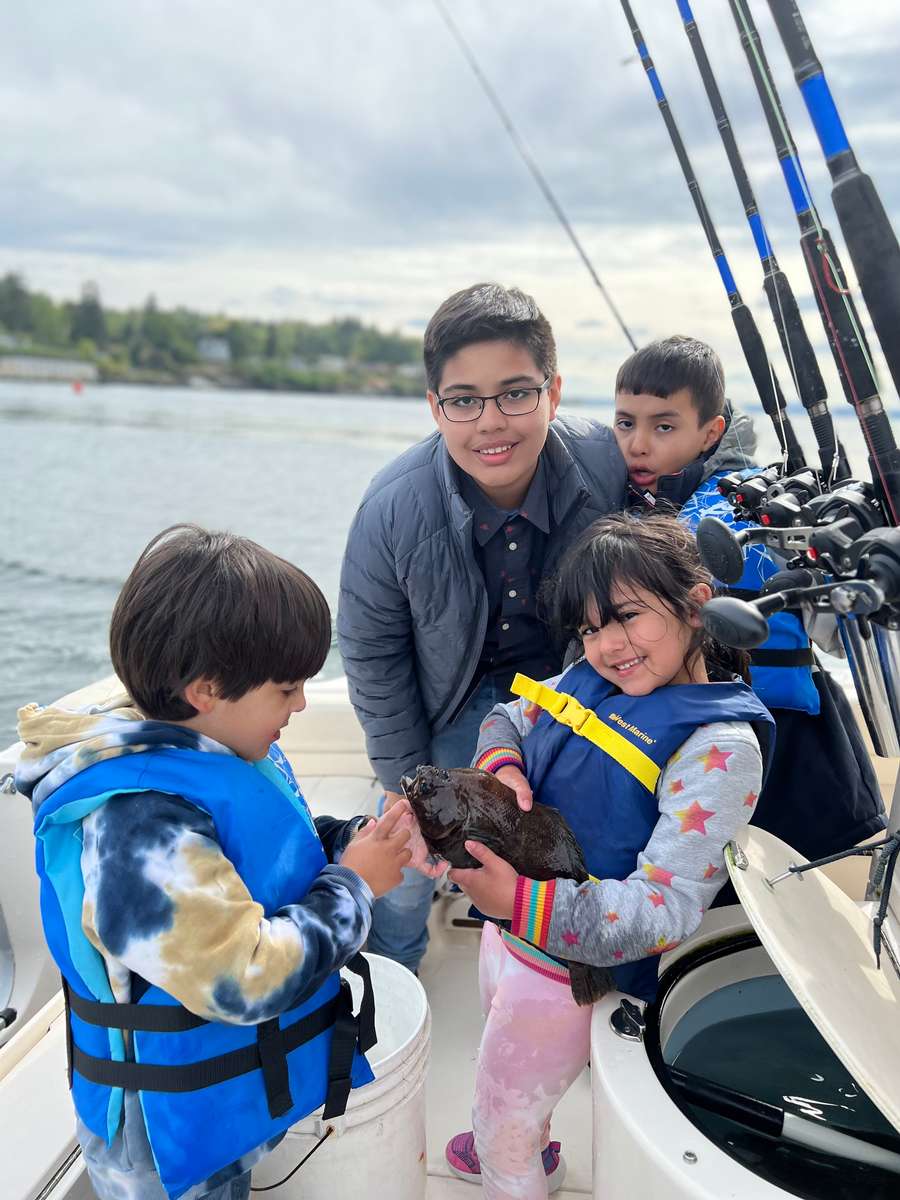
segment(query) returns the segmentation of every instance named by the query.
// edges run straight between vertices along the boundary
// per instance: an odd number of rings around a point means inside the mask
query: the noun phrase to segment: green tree
[[[228,341],[232,359],[237,362],[253,356],[257,348],[257,340],[254,336],[254,332],[249,322],[234,320],[229,322],[225,335]]]
[[[106,322],[98,288],[95,283],[89,282],[83,286],[80,301],[72,308],[71,331],[70,336],[72,341],[76,343],[87,338],[97,346],[105,346],[107,339]]]
[[[51,298],[41,293],[31,293],[29,298],[31,313],[31,326],[32,336],[36,344],[54,348],[62,348],[68,345],[70,337],[70,327],[68,315],[65,306],[54,303]]]
[[[32,317],[29,293],[20,274],[9,272],[0,281],[0,322],[10,333],[31,332],[32,326]]]

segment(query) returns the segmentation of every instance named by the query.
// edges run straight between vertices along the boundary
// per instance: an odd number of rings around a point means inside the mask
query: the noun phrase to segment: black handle
[[[776,322],[784,353],[790,368],[801,401],[806,409],[827,399],[827,390],[812,346],[802,321],[796,299],[784,272],[779,269],[767,274],[764,279],[764,287]]]

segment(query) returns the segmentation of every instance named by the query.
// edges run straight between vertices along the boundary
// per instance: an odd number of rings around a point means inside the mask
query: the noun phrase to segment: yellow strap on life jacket
[[[655,790],[661,770],[652,759],[620,733],[604,723],[593,710],[585,707],[573,696],[556,690],[517,672],[511,686],[512,693],[536,704],[559,722],[600,748],[628,771],[652,794]]]

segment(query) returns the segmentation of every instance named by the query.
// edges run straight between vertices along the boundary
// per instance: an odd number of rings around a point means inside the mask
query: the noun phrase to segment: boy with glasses
[[[467,766],[473,756],[481,720],[494,704],[508,698],[508,685],[517,670],[541,679],[560,670],[562,653],[537,615],[537,588],[573,538],[597,517],[623,508],[626,480],[625,466],[610,430],[594,420],[557,416],[561,393],[552,328],[529,295],[495,284],[478,284],[450,296],[434,314],[425,332],[424,356],[430,406],[437,431],[384,468],[371,483],[351,527],[342,570],[337,632],[352,701],[364,730],[370,761],[384,788],[386,807],[399,799],[401,777],[426,762],[449,767]],[[433,880],[406,870],[403,884],[376,904],[368,948],[416,970],[426,947]]]

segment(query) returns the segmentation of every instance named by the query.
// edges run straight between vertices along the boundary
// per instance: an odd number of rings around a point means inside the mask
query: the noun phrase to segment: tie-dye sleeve
[[[219,846],[211,818],[179,797],[146,791],[139,796],[139,814],[133,796],[114,797],[84,821],[82,868],[85,884],[83,929],[104,957],[116,999],[129,1000],[131,972],[164,989],[198,1016],[240,1024],[257,1023],[288,1009],[352,956],[364,943],[371,920],[372,892],[358,874],[337,864],[325,866],[302,901],[286,906],[267,918]]]

